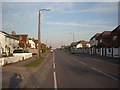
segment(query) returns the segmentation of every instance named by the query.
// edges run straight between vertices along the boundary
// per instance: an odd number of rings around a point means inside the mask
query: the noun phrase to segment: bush
[[[42,53],[46,52],[46,48],[42,48],[41,47]]]
[[[37,53],[32,53],[32,55],[37,55]]]
[[[97,47],[99,48],[103,47],[107,47],[107,44],[103,42],[100,43],[99,42]]]

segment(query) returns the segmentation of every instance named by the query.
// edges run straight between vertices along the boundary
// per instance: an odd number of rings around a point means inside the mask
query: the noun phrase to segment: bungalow
[[[86,52],[86,48],[89,48],[90,47],[90,43],[84,40],[80,40],[82,41],[72,43],[71,46],[71,51],[72,53],[81,52]],[[83,51],[84,49],[85,47],[85,51]]]
[[[77,42],[77,44],[76,48],[85,48],[90,47],[90,43],[84,40],[80,40],[82,41]]]

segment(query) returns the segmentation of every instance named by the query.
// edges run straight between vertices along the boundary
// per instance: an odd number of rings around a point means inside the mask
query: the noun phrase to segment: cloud
[[[44,0],[46,1],[42,0],[5,0],[2,2],[46,2],[44,1],[49,2],[118,2],[120,0]],[[1,1],[2,1],[3,0],[1,0]]]
[[[92,3],[91,4],[87,9],[82,9],[80,8],[76,10],[71,10],[65,11],[62,13],[117,13],[118,11],[118,3],[116,2],[110,3],[112,2],[100,2],[96,4],[96,2],[94,2]],[[94,5],[92,4],[94,3]]]
[[[96,28],[106,28],[111,29],[115,27],[113,27],[102,25],[90,24],[85,24],[73,23],[69,23],[57,22],[44,22],[43,24],[55,25],[59,25],[70,26],[76,26],[83,27]]]

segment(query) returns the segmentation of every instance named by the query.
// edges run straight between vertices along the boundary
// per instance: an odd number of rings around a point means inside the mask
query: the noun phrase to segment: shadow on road
[[[23,79],[22,75],[18,73],[14,73],[14,74],[10,79],[9,84],[9,88],[20,88],[20,85]]]

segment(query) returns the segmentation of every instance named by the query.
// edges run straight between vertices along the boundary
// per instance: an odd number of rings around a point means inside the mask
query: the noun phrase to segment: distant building
[[[35,46],[35,42],[31,39],[29,38],[28,42],[30,46],[29,47],[33,49],[37,48]]]
[[[90,43],[84,40],[80,40],[82,41],[72,43],[71,45],[72,47],[81,48],[85,48],[90,47]]]
[[[2,52],[7,54],[8,56],[9,53],[13,53],[13,50],[19,48],[19,39],[13,36],[12,36],[9,34],[3,31],[0,31],[0,42],[2,50]]]
[[[79,41],[76,47],[79,48],[85,48],[90,47],[90,43],[88,41],[82,40],[80,41]]]
[[[110,40],[111,47],[120,47],[120,25],[114,29],[111,33],[111,42]]]
[[[35,44],[35,48],[37,49],[38,47],[38,40],[33,38],[32,40]]]
[[[10,34],[13,36],[17,38],[19,38],[19,47],[22,48],[26,48],[30,45],[28,43],[29,37],[28,39],[28,34],[16,34],[14,31]]]

